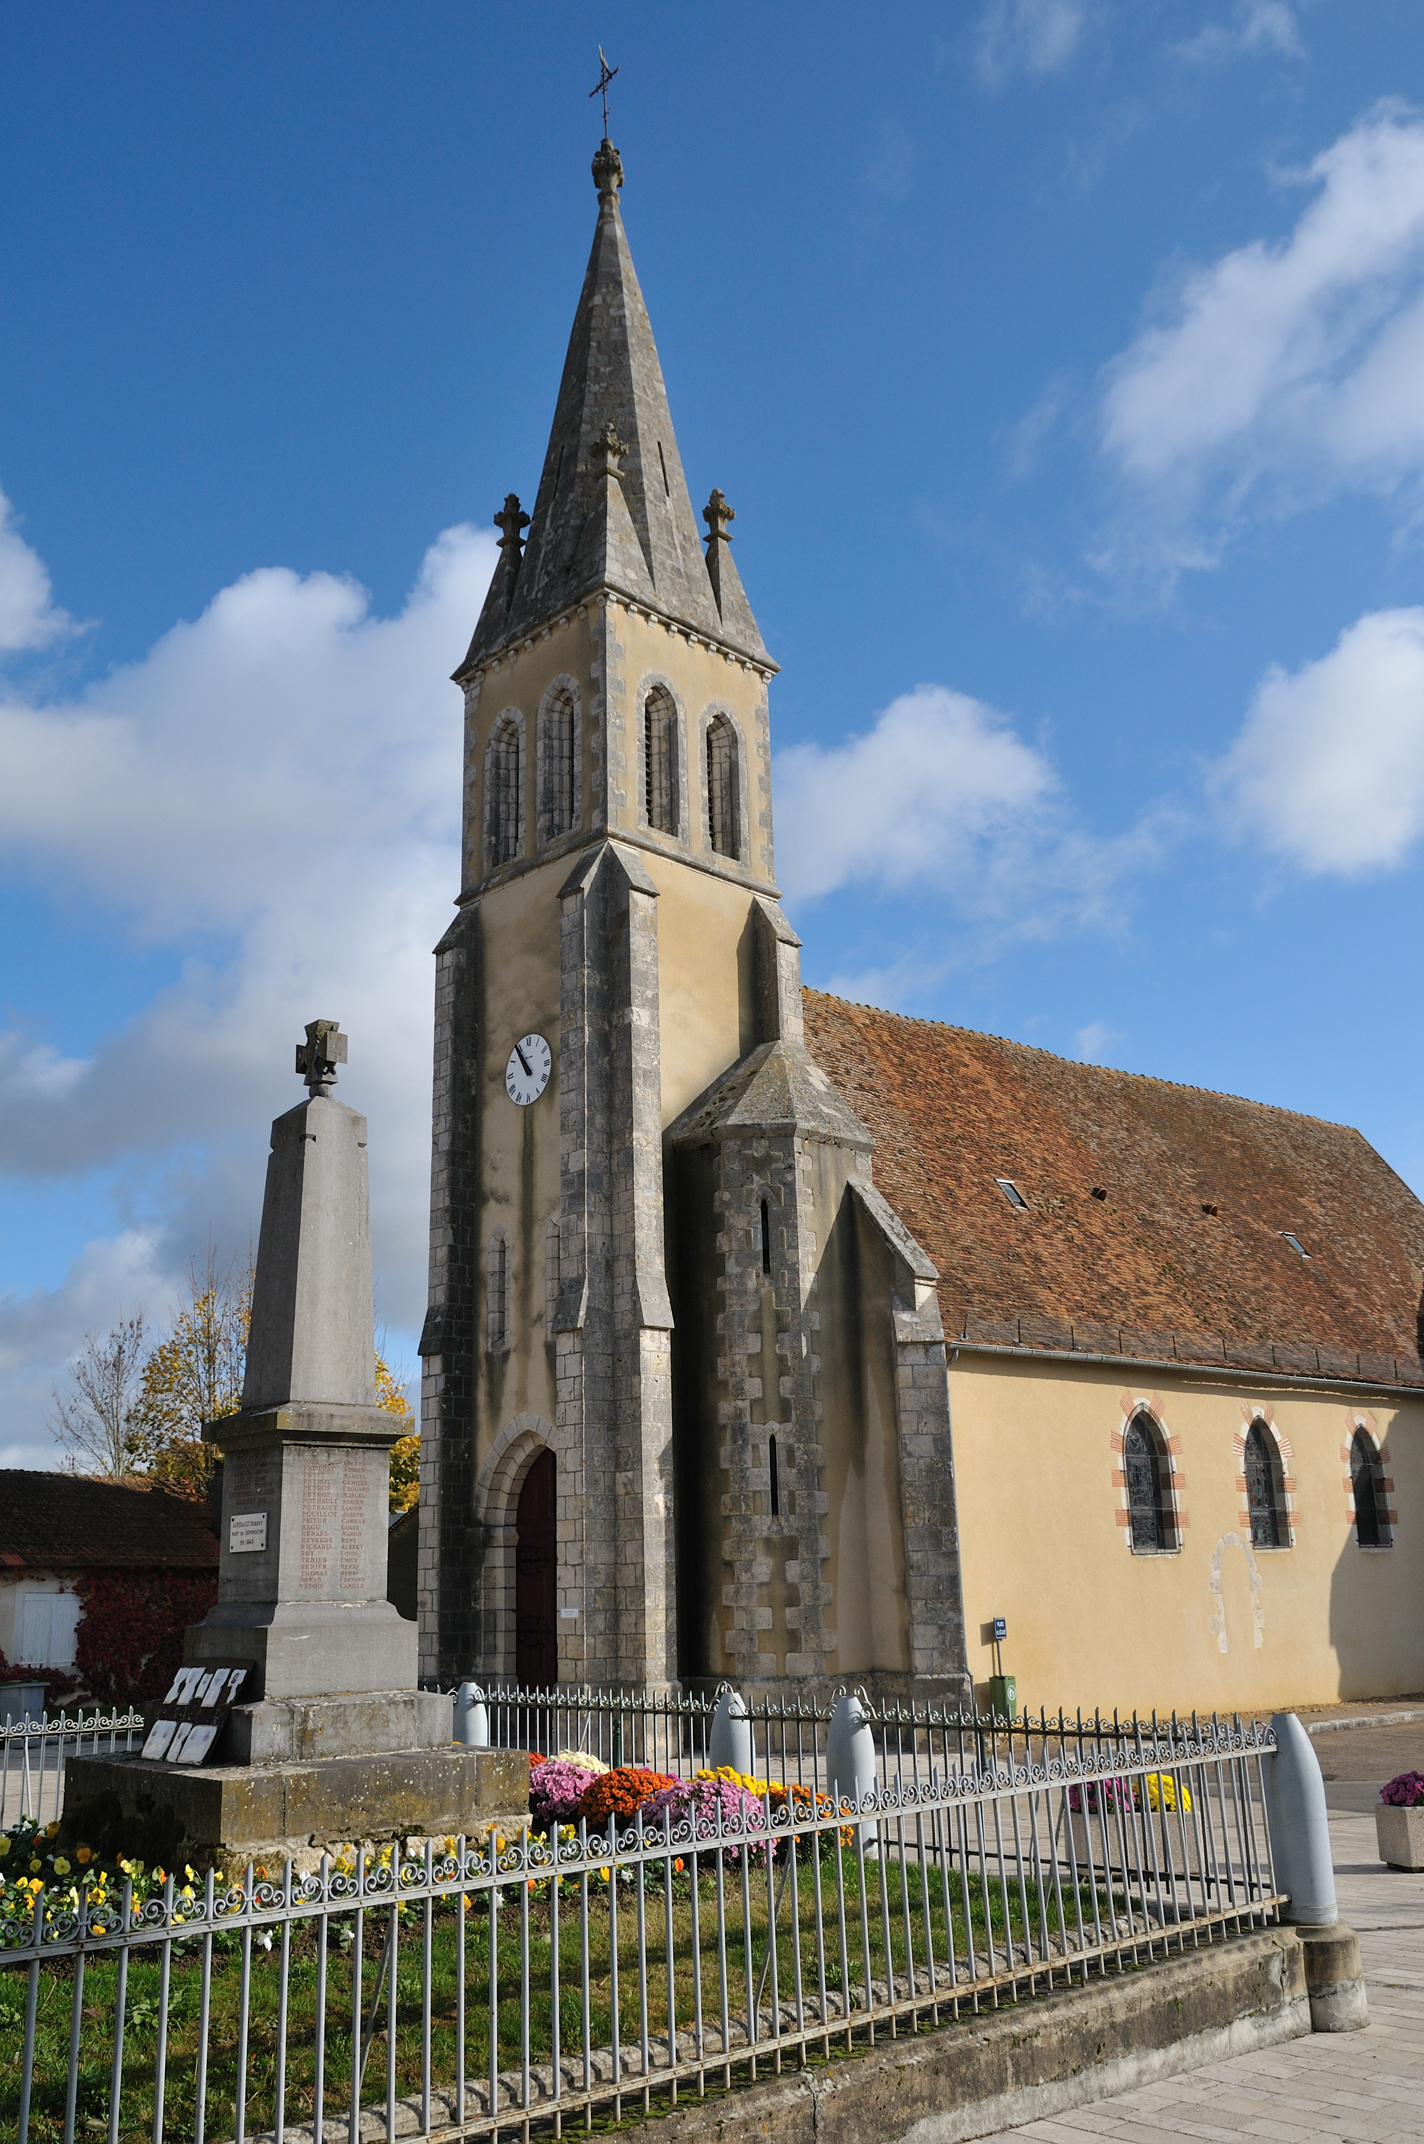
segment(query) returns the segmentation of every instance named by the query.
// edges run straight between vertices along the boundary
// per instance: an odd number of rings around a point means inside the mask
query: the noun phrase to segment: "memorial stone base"
[[[468,1749],[447,1742],[442,1747],[250,1764],[209,1764],[191,1769],[122,1755],[71,1758],[66,1766],[64,1816],[65,1828],[82,1838],[87,1821],[96,1844],[105,1829],[128,1841],[122,1850],[163,1866],[220,1867],[230,1875],[251,1860],[278,1868],[287,1857],[309,1862],[315,1853],[341,1844],[460,1834],[478,1838],[493,1820],[528,1821],[528,1754]]]

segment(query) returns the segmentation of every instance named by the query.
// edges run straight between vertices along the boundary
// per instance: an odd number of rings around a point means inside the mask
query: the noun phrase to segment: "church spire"
[[[713,541],[713,566],[704,555],[675,437],[657,350],[621,220],[618,195],[625,175],[617,149],[605,137],[592,163],[600,208],[592,249],[573,325],[546,456],[522,557],[507,543],[462,669],[605,585],[765,663],[767,652],[738,582],[735,602],[713,577],[726,548]]]

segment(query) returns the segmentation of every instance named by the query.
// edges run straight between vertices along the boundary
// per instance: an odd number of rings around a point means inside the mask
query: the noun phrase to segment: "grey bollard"
[[[482,1689],[474,1681],[464,1681],[459,1686],[454,1697],[454,1739],[456,1743],[476,1749],[487,1749],[489,1745],[489,1729],[487,1709],[484,1702]]]
[[[1312,2030],[1337,2032],[1363,2029],[1368,2023],[1368,2006],[1358,1937],[1339,1919],[1323,1779],[1311,1739],[1296,1714],[1280,1712],[1271,1721],[1278,1752],[1264,1767],[1266,1800],[1277,1888],[1290,1895],[1282,1918],[1298,1927],[1304,1957]]]
[[[753,1774],[753,1747],[752,1726],[743,1697],[735,1689],[726,1689],[719,1695],[713,1711],[709,1743],[709,1768],[713,1770],[729,1768],[747,1777]]]
[[[826,1759],[829,1788],[836,1800],[861,1804],[868,1795],[878,1792],[878,1770],[873,1737],[858,1693],[843,1693],[836,1701],[828,1728]],[[868,1851],[876,1842],[878,1826],[873,1817],[860,1826],[861,1841]]]
[[[1278,1753],[1264,1765],[1265,1791],[1277,1888],[1290,1896],[1283,1917],[1290,1922],[1324,1926],[1337,1922],[1338,1914],[1323,1778],[1309,1735],[1294,1713],[1277,1713],[1271,1722]]]

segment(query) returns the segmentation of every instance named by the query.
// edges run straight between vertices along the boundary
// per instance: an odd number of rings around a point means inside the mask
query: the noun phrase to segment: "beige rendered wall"
[[[994,1671],[983,1627],[997,1614],[1008,1618],[1003,1668],[1017,1677],[1020,1704],[1039,1709],[1265,1710],[1424,1691],[1424,1565],[1417,1534],[1424,1517],[1424,1402],[1298,1392],[1290,1387],[1200,1381],[1162,1369],[1149,1373],[961,1353],[950,1371],[950,1385],[969,1664],[978,1685]],[[1172,1448],[1181,1545],[1173,1554],[1138,1556],[1130,1548],[1118,1450],[1129,1406],[1144,1401],[1157,1413]],[[1270,1410],[1291,1488],[1293,1547],[1251,1550],[1236,1442],[1257,1407]],[[1368,1551],[1354,1544],[1348,1490],[1348,1440],[1354,1420],[1365,1419],[1382,1441],[1398,1524],[1392,1548]]]
[[[567,874],[568,862],[553,860],[487,891],[480,902],[484,1004],[478,1039],[484,1203],[479,1272],[482,1335],[487,1332],[487,1248],[496,1229],[504,1228],[508,1247],[508,1330],[513,1344],[505,1352],[484,1352],[477,1440],[480,1462],[505,1422],[529,1409],[554,1422],[553,1364],[546,1298],[547,1224],[559,1211],[559,887]],[[514,1042],[528,1032],[542,1033],[552,1046],[553,1066],[545,1093],[529,1107],[516,1107],[505,1092],[505,1068]]]

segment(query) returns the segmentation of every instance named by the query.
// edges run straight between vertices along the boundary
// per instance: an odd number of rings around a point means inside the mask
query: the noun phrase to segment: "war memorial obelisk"
[[[399,1421],[376,1403],[366,1118],[333,1098],[338,1065],[346,1060],[346,1039],[333,1021],[315,1021],[296,1052],[308,1099],[273,1121],[241,1408],[203,1428],[224,1454],[218,1598],[208,1617],[186,1634],[185,1659],[195,1668],[241,1662],[247,1670],[239,1696],[201,1766],[137,1756],[70,1760],[65,1817],[116,1794],[125,1816],[172,1834],[166,1853],[241,1859],[360,1838],[471,1831],[485,1818],[527,1802],[527,1760],[518,1753],[469,1750],[452,1743],[452,1698],[416,1688],[417,1633],[386,1598],[389,1464]]]

